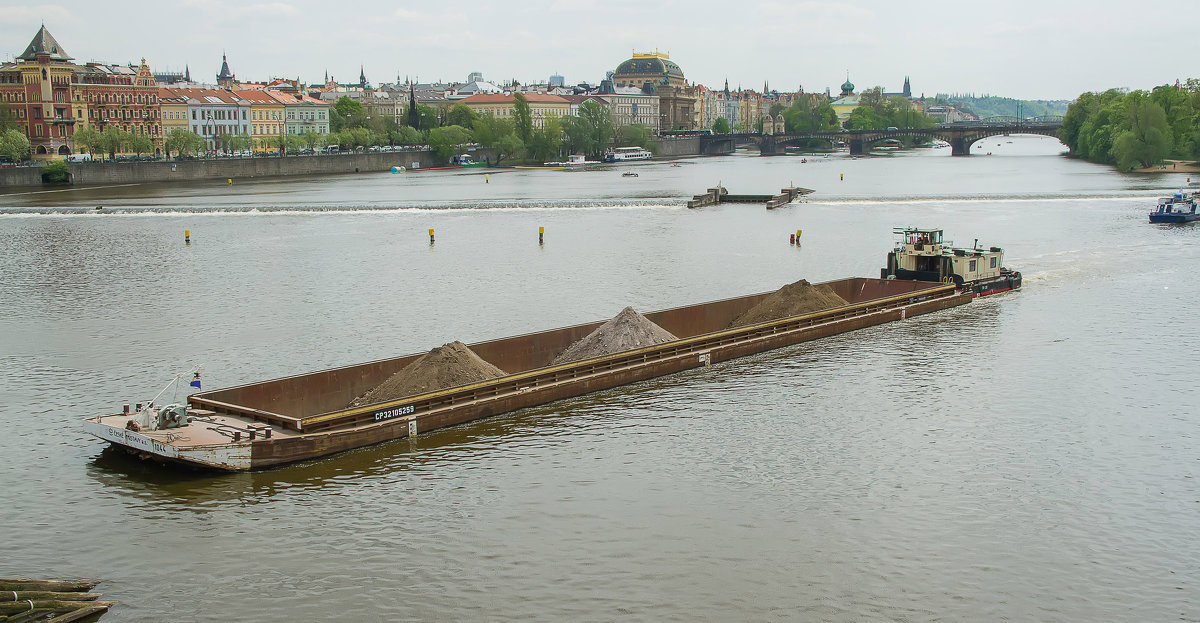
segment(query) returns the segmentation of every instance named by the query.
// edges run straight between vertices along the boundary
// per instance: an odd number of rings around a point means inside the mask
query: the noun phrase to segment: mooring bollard
[[[428,231],[431,246],[433,243],[434,245],[435,239],[435,231],[432,227]]]
[[[544,244],[544,227],[539,227],[539,245],[540,245]]]

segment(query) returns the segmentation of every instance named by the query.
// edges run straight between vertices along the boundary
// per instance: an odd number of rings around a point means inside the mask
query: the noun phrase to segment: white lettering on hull
[[[85,431],[107,441],[138,451],[212,468],[231,470],[247,470],[251,468],[251,449],[250,442],[213,445],[196,446],[179,448],[133,431],[89,420],[84,422]]]

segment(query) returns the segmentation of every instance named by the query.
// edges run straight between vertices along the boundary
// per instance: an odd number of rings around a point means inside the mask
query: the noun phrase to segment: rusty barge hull
[[[734,329],[726,329],[733,319],[765,298],[770,292],[657,311],[643,315],[680,338],[676,341],[552,367],[548,363],[569,345],[593,332],[605,320],[467,345],[481,358],[512,374],[497,379],[357,408],[345,406],[424,353],[421,353],[189,395],[189,407],[206,416],[180,429],[137,433],[123,429],[130,415],[102,416],[85,420],[85,430],[142,456],[220,470],[237,471],[267,468],[415,435],[424,432],[725,361],[799,343],[966,304],[973,298],[948,284],[880,279],[850,278],[827,283],[850,305]],[[197,443],[198,432],[219,430],[224,436]],[[232,429],[246,432],[229,439]]]

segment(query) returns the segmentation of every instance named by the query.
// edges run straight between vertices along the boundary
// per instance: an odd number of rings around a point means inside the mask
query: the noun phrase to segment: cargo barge
[[[424,353],[420,353],[189,395],[186,405],[144,406],[118,414],[86,418],[85,431],[144,458],[217,470],[235,471],[256,470],[327,455],[610,388],[968,303],[973,296],[952,284],[888,279],[849,278],[825,283],[849,304],[829,309],[731,329],[730,322],[773,293],[768,292],[645,313],[645,317],[680,339],[565,364],[550,365],[557,355],[604,323],[599,321],[467,345],[482,359],[509,373],[499,378],[353,408],[346,407]],[[155,422],[149,426],[138,426],[136,422]]]

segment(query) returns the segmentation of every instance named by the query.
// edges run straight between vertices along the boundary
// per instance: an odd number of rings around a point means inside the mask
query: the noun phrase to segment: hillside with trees
[[[983,119],[991,117],[1016,117],[1019,111],[1022,118],[1046,116],[1059,116],[1064,115],[1070,102],[1066,100],[1024,100],[990,95],[956,94],[945,94],[939,93],[933,98],[924,100],[930,104],[952,105],[961,110],[965,110]]]
[[[1067,111],[1058,137],[1068,146],[1070,155],[1094,162],[1114,165],[1125,171],[1155,165],[1167,158],[1194,160],[1200,158],[1200,80],[1188,79],[1185,84],[1157,86],[1149,92],[1142,90],[1127,92],[1115,88],[1101,93],[1088,92],[1079,96]]]

